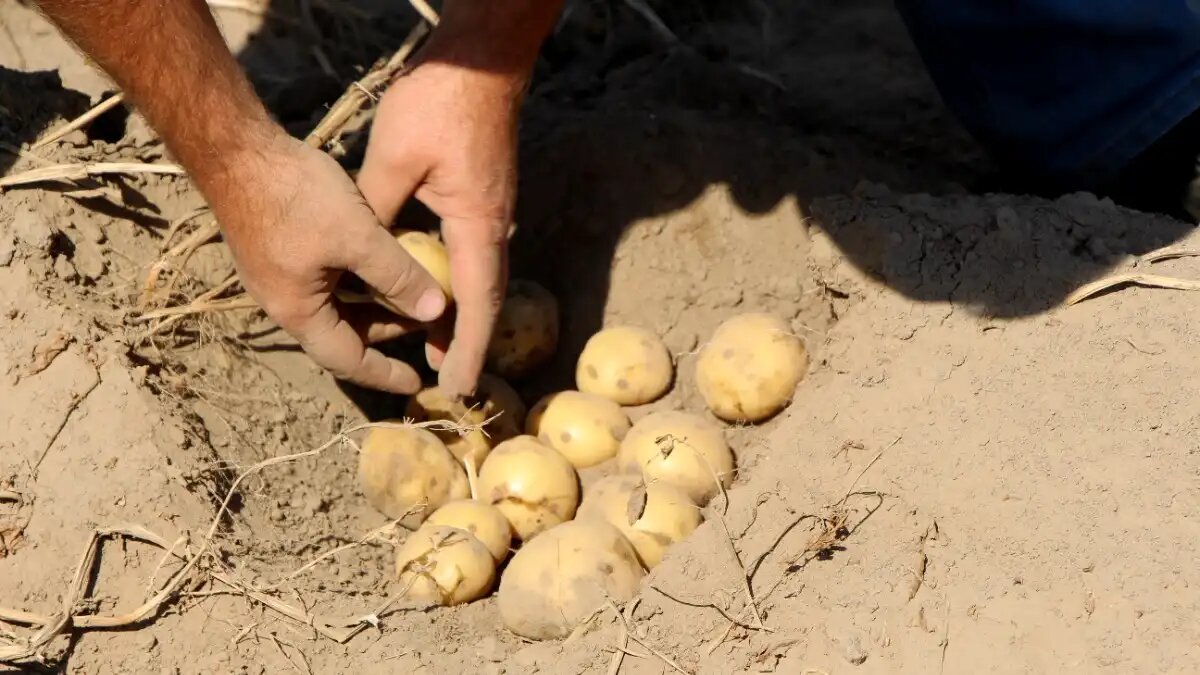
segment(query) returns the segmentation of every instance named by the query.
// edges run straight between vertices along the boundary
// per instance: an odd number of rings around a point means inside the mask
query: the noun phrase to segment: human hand
[[[436,320],[445,310],[446,299],[434,279],[407,254],[380,223],[342,167],[323,153],[281,134],[260,149],[231,161],[220,180],[210,180],[206,193],[232,251],[242,284],[274,321],[295,338],[314,361],[338,377],[363,386],[396,393],[413,393],[421,387],[420,377],[408,364],[386,357],[368,344],[398,337],[415,328],[417,323]],[[354,273],[404,316],[373,305],[343,306],[333,298],[334,289],[345,270]]]
[[[507,271],[507,242],[515,199],[517,115],[528,72],[507,74],[478,70],[428,59],[393,84],[381,99],[357,185],[380,221],[389,225],[406,201],[413,196],[441,218],[442,235],[449,255],[455,309],[452,326],[448,316],[432,329],[426,352],[430,365],[439,371],[439,384],[450,393],[466,395],[474,391],[503,298]]]

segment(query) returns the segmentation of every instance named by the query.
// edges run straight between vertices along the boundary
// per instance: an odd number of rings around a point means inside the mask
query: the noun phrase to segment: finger
[[[386,307],[397,313],[424,322],[433,321],[444,312],[447,302],[445,295],[433,277],[410,256],[403,249],[387,229],[371,225],[353,248],[356,254],[344,262],[348,269],[381,294],[379,301]]]
[[[446,315],[429,325],[426,338],[425,351],[427,362],[434,371],[440,371],[444,363],[445,357],[452,340],[454,328],[455,313],[453,305]]]
[[[347,320],[355,330],[361,340],[368,344],[374,344],[395,339],[404,335],[416,332],[421,329],[421,325],[414,321],[398,316],[393,312],[382,307],[369,305],[347,308],[343,305],[340,309]]]
[[[390,227],[406,202],[410,199],[420,183],[424,180],[424,173],[405,171],[403,167],[397,167],[394,159],[383,160],[379,150],[369,144],[363,165],[357,177],[357,186],[380,222]]]
[[[319,309],[315,315],[303,325],[292,330],[301,346],[315,362],[330,371],[335,377],[366,387],[398,394],[411,394],[419,391],[421,383],[418,374],[409,366],[397,360],[386,357],[377,350],[367,347],[353,326],[339,315],[334,305],[327,303]]]
[[[503,300],[504,281],[507,274],[507,223],[498,223],[477,219],[447,218],[441,223],[450,261],[452,288],[455,296],[456,312],[452,339],[439,372],[439,383],[445,390],[461,395],[472,394],[483,367],[494,324]]]

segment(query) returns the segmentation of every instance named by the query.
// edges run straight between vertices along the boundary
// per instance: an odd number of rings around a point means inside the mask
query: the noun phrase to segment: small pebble
[[[60,255],[55,259],[53,269],[56,275],[61,279],[65,281],[72,281],[78,278],[77,271],[69,259],[64,255]]]

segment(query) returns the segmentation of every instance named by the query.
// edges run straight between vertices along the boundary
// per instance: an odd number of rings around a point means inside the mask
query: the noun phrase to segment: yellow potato
[[[509,521],[517,538],[528,541],[547,528],[570,519],[574,516],[580,498],[578,477],[571,465],[562,455],[540,443],[533,436],[523,435],[506,441],[495,448],[481,468],[478,482],[479,498],[496,506]]]
[[[607,602],[622,603],[633,598],[645,573],[638,561],[632,547],[616,528],[599,520],[567,522],[553,527],[518,550],[502,575],[497,600],[505,627],[517,635],[536,640],[565,637],[596,611],[605,607]]]
[[[734,468],[734,459],[721,428],[701,417],[688,413],[669,411],[650,414],[636,423],[627,435],[621,446],[618,457],[619,464],[624,471],[640,472],[648,483],[660,481],[674,485],[685,491],[695,504],[703,506],[724,487],[731,485]]]
[[[557,348],[559,336],[559,313],[557,301],[546,289],[534,282],[525,280],[514,280],[509,282],[506,298],[497,321],[487,355],[489,367],[504,378],[515,379],[524,377],[549,360]]]
[[[590,467],[616,456],[620,443],[630,428],[630,420],[616,403],[600,396],[574,391],[564,391],[548,395],[540,400],[531,411],[526,421],[525,433],[535,436],[544,444],[558,451],[577,469]]]
[[[396,571],[402,588],[407,589],[404,596],[412,600],[442,605],[457,605],[483,597],[492,589],[495,579],[496,563],[488,548],[472,534],[462,529],[441,525],[426,525],[411,534],[397,552]]]
[[[584,346],[576,366],[576,387],[582,392],[597,394],[622,405],[641,405],[654,401],[666,393],[672,384],[674,373],[673,363],[665,345],[656,335],[647,330],[631,326],[619,326],[605,329],[592,336]]]
[[[519,434],[525,414],[525,406],[519,395],[504,381],[492,375],[482,374],[474,396],[460,399],[449,397],[438,386],[426,388],[410,398],[405,409],[405,416],[416,421],[444,420],[467,425],[478,425],[495,417],[484,429],[469,431],[465,435],[453,430],[440,430],[434,432],[460,461],[470,458],[478,467],[494,446]]]
[[[512,539],[512,529],[507,519],[495,506],[473,499],[463,499],[447,503],[433,512],[425,522],[425,526],[440,525],[458,528],[469,532],[484,544],[498,563],[503,561],[508,555]]]
[[[697,386],[708,407],[717,416],[727,421],[758,422],[771,417],[786,407],[807,368],[807,354],[802,342],[792,334],[789,325],[779,318],[765,313],[748,313],[731,318],[718,327],[711,340],[701,349],[696,368]]]
[[[442,442],[432,432],[412,426],[398,428],[374,427],[369,430],[362,444],[358,468],[359,483],[369,503],[390,518],[403,518],[406,524],[420,523],[436,508],[449,501],[469,497],[469,486],[465,472]]]
[[[624,474],[606,477],[593,484],[586,493],[578,511],[577,520],[601,519],[618,528],[633,546],[643,567],[650,569],[660,563],[667,548],[689,536],[701,522],[700,510],[682,489],[666,482],[658,481],[646,484],[640,474]]]

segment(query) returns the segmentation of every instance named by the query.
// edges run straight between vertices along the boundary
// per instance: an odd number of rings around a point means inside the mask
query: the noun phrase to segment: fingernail
[[[420,321],[431,321],[439,317],[445,309],[446,302],[443,294],[438,288],[430,288],[424,292],[418,300],[415,309],[415,314],[414,318]]]

